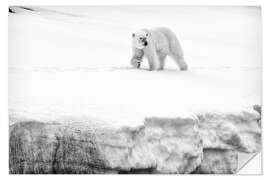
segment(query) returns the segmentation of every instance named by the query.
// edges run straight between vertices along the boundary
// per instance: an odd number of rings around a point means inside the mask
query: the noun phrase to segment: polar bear
[[[179,42],[175,34],[169,29],[165,27],[158,27],[150,30],[146,29],[143,29],[136,33],[132,33],[132,52],[133,52],[131,61],[131,65],[136,68],[140,68],[140,65],[144,56],[148,59],[149,70],[160,70],[164,69],[165,60],[168,55],[175,61],[178,66],[180,70],[187,70],[187,65],[185,61],[184,62],[183,52]]]

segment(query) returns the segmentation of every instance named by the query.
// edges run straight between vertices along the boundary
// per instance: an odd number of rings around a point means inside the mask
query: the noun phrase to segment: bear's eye
[[[148,33],[146,33],[146,36],[148,36]]]
[[[135,35],[136,34],[132,33],[132,36],[135,37]]]

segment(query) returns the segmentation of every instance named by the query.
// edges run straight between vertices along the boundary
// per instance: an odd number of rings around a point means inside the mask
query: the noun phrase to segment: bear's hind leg
[[[188,67],[185,61],[184,60],[183,56],[176,55],[172,55],[172,57],[180,69],[181,70],[185,71],[189,68]]]

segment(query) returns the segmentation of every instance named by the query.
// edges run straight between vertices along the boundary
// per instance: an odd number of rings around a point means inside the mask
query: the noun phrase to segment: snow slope
[[[31,11],[15,7],[10,7],[19,13],[9,14],[9,106],[10,122],[29,120],[68,122],[82,121],[100,126],[137,126],[143,123],[145,117],[175,117],[192,116],[200,112],[240,112],[244,110],[250,110],[252,105],[261,103],[261,29],[260,12],[258,8],[238,7],[188,7],[152,6],[88,7],[49,7],[30,7],[36,11]],[[131,57],[131,33],[135,30],[145,27],[153,27],[156,26],[166,26],[171,28],[178,36],[183,47],[186,60],[190,68],[187,72],[179,71],[170,59],[166,62],[166,71],[152,72],[147,71],[146,60],[143,65],[143,69],[137,70],[130,68],[129,62]]]

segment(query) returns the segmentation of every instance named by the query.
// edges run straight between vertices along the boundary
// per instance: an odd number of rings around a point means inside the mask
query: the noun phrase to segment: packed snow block
[[[197,166],[201,163],[202,155],[202,143],[198,133],[195,127],[197,124],[196,120],[189,118],[156,118],[147,118],[142,126],[135,128],[128,128],[130,127],[122,128],[114,132],[108,131],[102,135],[98,135],[98,144],[100,152],[106,161],[106,165],[114,169],[127,172],[136,170],[137,169],[154,169],[154,173],[189,173],[195,170]]]
[[[258,123],[258,119],[260,119],[260,114],[253,110],[249,111],[245,111],[233,113],[209,113],[203,114],[198,116],[199,121],[198,128],[200,132],[200,135],[203,141],[203,148],[220,149],[225,149],[236,150],[240,152],[252,153],[260,151],[261,147],[261,129]]]
[[[9,167],[10,173],[14,174],[37,173],[46,173],[53,172],[52,164],[53,160],[54,142],[50,140],[49,135],[48,137],[48,132],[45,127],[46,127],[44,123],[36,122],[28,122],[18,123],[11,126],[10,125],[9,142]]]
[[[207,148],[203,150],[203,158],[202,162],[195,171],[194,173],[199,174],[233,174],[237,172],[238,160],[238,155],[237,151],[233,150],[215,149],[207,149]]]
[[[79,174],[86,173],[88,174],[93,173],[106,173],[103,161],[99,157],[99,153],[92,138],[92,135],[86,132],[82,133],[78,130],[77,132],[58,124],[51,124],[32,121],[28,122],[24,122],[15,124],[10,127],[9,152],[9,158],[10,174],[56,174],[65,174],[70,173],[74,174],[79,173]]]
[[[260,116],[257,120],[258,123],[261,128],[261,112],[262,114],[261,110],[261,106],[259,105],[255,105],[254,104],[253,109],[259,113],[260,115]]]

